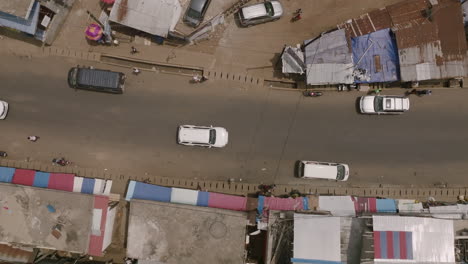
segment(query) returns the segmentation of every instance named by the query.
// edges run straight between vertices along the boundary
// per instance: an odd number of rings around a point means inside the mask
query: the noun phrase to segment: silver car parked
[[[240,24],[245,27],[276,20],[280,18],[283,14],[283,7],[279,1],[267,1],[260,3],[243,7],[239,10],[238,15]]]
[[[211,0],[191,0],[184,17],[183,20],[186,24],[190,26],[195,27],[199,26],[203,19]]]

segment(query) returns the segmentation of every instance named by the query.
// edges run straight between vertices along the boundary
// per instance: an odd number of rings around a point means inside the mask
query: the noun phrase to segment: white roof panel
[[[114,22],[154,35],[166,37],[169,31],[173,31],[175,26],[181,15],[181,6],[178,0],[116,0],[111,11],[109,19]]]
[[[455,263],[454,232],[453,220],[446,220],[422,217],[379,216],[373,215],[373,231],[398,231],[411,232],[412,238],[413,260],[397,260],[400,263],[420,263],[424,262],[441,263]],[[395,260],[387,260],[379,259],[378,262],[385,262],[390,261],[395,264]]]
[[[398,209],[400,213],[404,213],[413,212],[421,213],[425,211],[421,202],[416,202],[416,200],[404,199],[398,199],[397,201],[398,205]]]
[[[198,195],[198,191],[196,190],[185,189],[177,188],[172,188],[171,195],[171,202],[176,203],[194,205],[198,204],[197,203]]]
[[[341,251],[340,232],[341,228],[340,223],[340,217],[321,216],[295,213],[294,216],[294,244],[293,242],[294,259],[313,260],[330,261],[341,262]]]
[[[355,208],[354,203],[352,200],[351,196],[319,196],[319,210],[330,211],[332,215],[337,216],[355,216]]]

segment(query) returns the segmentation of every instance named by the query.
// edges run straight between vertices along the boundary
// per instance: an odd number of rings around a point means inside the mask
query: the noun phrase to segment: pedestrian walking
[[[131,46],[131,54],[135,54],[139,52],[134,46]]]
[[[432,93],[432,91],[430,90],[425,89],[425,90],[418,91],[417,94],[419,96],[427,95],[431,95]]]
[[[141,72],[139,68],[135,67],[133,67],[133,74],[137,75]]]
[[[28,136],[27,139],[33,142],[35,142],[40,138],[37,136]]]
[[[420,96],[420,97],[426,95],[431,95],[432,93],[432,91],[427,89],[422,90],[412,89],[411,91],[406,93],[407,95],[414,94]]]

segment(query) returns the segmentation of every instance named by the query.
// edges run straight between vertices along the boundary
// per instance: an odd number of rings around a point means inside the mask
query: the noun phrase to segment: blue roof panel
[[[392,82],[400,80],[399,60],[397,46],[395,37],[390,29],[384,29],[363,36],[352,38],[353,61],[355,64],[355,70],[360,69],[364,70],[363,78],[356,78],[355,83],[369,83]]]

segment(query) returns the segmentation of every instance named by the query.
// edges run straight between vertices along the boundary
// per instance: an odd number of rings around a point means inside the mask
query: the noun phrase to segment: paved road
[[[303,98],[298,92],[280,91],[233,81],[210,81],[203,84],[189,84],[187,77],[144,72],[139,77],[129,76],[126,93],[122,95],[113,95],[69,89],[65,80],[68,69],[79,62],[59,58],[33,59],[6,57],[0,65],[1,99],[8,101],[11,107],[8,118],[1,122],[0,148],[9,152],[13,159],[22,160],[27,159],[48,162],[54,157],[63,156],[84,167],[121,170],[126,173],[155,175],[181,178],[219,180],[235,179],[249,182],[306,183],[293,177],[293,163],[299,159],[346,162],[351,166],[351,177],[347,184],[356,185],[365,183],[406,184],[431,184],[444,182],[463,185],[468,165],[468,125],[467,120],[468,106],[465,102],[468,90],[437,90],[431,97],[411,98],[411,111],[402,116],[363,116],[356,113],[355,104],[358,93],[326,93],[322,98]],[[226,127],[230,133],[229,145],[222,149],[208,149],[176,145],[176,129],[179,124],[217,125]],[[37,135],[42,138],[36,143],[26,141],[27,135]],[[325,181],[314,181],[319,185],[333,185],[337,183]],[[114,67],[100,66],[105,68],[118,69]],[[404,92],[396,89],[397,94]]]

